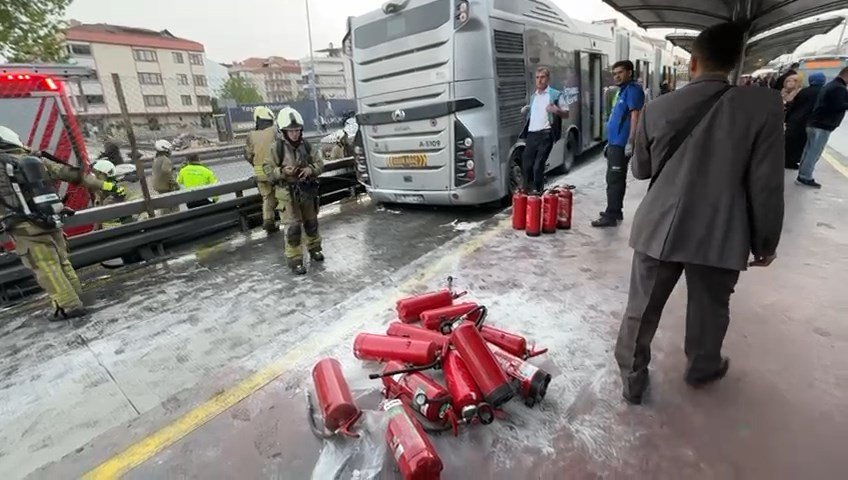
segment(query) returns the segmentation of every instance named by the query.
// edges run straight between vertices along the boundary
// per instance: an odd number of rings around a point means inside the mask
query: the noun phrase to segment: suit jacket
[[[634,249],[660,260],[697,264],[736,270],[745,270],[750,255],[770,255],[776,253],[783,222],[784,156],[783,106],[779,92],[770,89],[734,88],[725,94],[692,132],[684,143],[670,159],[638,208],[631,231],[630,244]],[[649,179],[654,174],[673,134],[695,114],[703,103],[728,83],[723,75],[704,75],[683,88],[654,100],[645,107],[636,132],[632,172],[637,179]]]
[[[568,106],[564,102],[562,92],[549,86],[547,89],[548,101],[548,105],[557,105],[564,110],[568,110]],[[552,141],[555,142],[561,138],[562,128],[562,119],[549,112],[548,117],[551,128]],[[527,119],[519,138],[526,138],[529,131],[530,118],[532,114],[531,110],[534,102],[533,101],[537,94],[535,89],[526,108],[528,108],[527,115]]]

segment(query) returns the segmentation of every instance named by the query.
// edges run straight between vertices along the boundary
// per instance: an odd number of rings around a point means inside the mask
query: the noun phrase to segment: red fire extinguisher
[[[327,431],[323,431],[315,425],[313,407],[311,397],[307,395],[309,411],[309,419],[313,433],[322,438],[326,438],[337,432],[349,436],[359,436],[355,432],[351,432],[351,428],[361,416],[361,412],[354,403],[350,390],[342,372],[340,363],[335,358],[325,358],[316,363],[312,372],[313,381],[325,427]]]
[[[515,230],[525,230],[526,225],[527,196],[523,191],[519,191],[515,192],[512,199],[513,210],[512,225]]]
[[[496,360],[474,323],[464,322],[452,330],[450,342],[465,362],[471,376],[479,387],[486,402],[496,408],[512,398],[515,392],[510,384],[506,374]]]
[[[457,413],[465,423],[471,423],[476,417],[483,425],[492,423],[494,419],[494,411],[491,406],[484,402],[482,393],[467,368],[465,363],[457,352],[453,350],[448,350],[444,357],[442,367],[446,384],[452,400],[453,411]]]
[[[573,193],[572,191],[575,187],[571,185],[567,185],[559,188],[557,192],[559,199],[557,219],[557,228],[562,229],[570,229],[572,223]]]
[[[526,236],[539,236],[541,232],[541,206],[542,202],[540,197],[536,195],[532,195],[527,197],[526,224]]]
[[[408,407],[400,400],[395,399],[384,402],[382,409],[387,413],[388,421],[386,439],[389,450],[394,458],[404,480],[438,480],[443,467],[442,463],[435,449],[417,419],[415,419]]]
[[[542,232],[548,234],[555,233],[557,228],[558,206],[559,197],[552,191],[548,191],[542,197]]]
[[[448,337],[437,332],[413,325],[400,322],[391,322],[385,334],[394,337],[404,337],[417,340],[430,341],[437,344],[441,350],[449,341]]]
[[[383,376],[382,381],[385,388],[385,396],[389,399],[399,398],[414,410],[418,412],[430,422],[442,426],[441,430],[452,428],[457,435],[457,421],[454,415],[450,393],[432,378],[421,372],[411,372],[401,374]],[[395,361],[389,361],[384,368],[384,372],[390,372],[404,369],[404,365]]]
[[[406,323],[411,323],[420,320],[419,316],[422,312],[452,305],[454,298],[454,294],[449,288],[437,291],[408,297],[397,301],[396,305],[396,309],[399,319]]]
[[[526,338],[516,334],[494,327],[487,325],[481,325],[480,330],[481,334],[486,341],[497,346],[513,355],[523,359],[531,358],[547,352],[547,348],[539,350],[532,349],[528,349]]]
[[[440,350],[438,345],[430,341],[415,340],[408,338],[394,337],[364,333],[359,333],[355,339],[353,349],[355,357],[362,360],[387,361],[394,360],[418,366],[424,366],[436,364],[439,358]]]
[[[440,308],[423,312],[419,316],[424,327],[431,330],[439,330],[443,323],[447,321],[452,321],[462,316],[467,315],[469,320],[476,321],[479,317],[479,313],[472,313],[478,308],[478,304],[473,302],[465,302],[454,305]]]
[[[548,386],[551,380],[551,375],[543,370],[518,357],[513,355],[494,345],[490,345],[493,354],[498,362],[505,371],[509,377],[515,380],[518,387],[517,390],[527,406],[532,407],[539,402],[545,397]]]

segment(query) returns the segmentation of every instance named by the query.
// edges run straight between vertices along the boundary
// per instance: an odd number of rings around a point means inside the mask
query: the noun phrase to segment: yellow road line
[[[327,344],[344,332],[344,325],[328,333],[322,331],[301,343],[279,359],[264,367],[233,387],[218,394],[152,434],[131,445],[123,451],[102,463],[83,476],[83,480],[98,480],[118,478],[151,458],[279,377],[298,364],[304,354],[319,352],[328,346]],[[434,277],[441,271],[448,268],[460,258],[475,251],[481,247],[490,239],[509,224],[509,219],[504,219],[494,227],[462,244],[453,252],[443,256],[397,287],[401,292],[417,282],[425,281]],[[362,318],[355,315],[350,318]]]
[[[842,163],[829,152],[826,149],[823,153],[823,158],[840,173],[848,179],[848,167]]]

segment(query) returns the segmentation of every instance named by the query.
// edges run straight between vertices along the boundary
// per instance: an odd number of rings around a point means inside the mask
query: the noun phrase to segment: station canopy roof
[[[722,22],[747,19],[751,22],[751,29],[748,35],[753,36],[798,20],[848,7],[848,0],[658,0],[603,0],[608,4],[643,28],[677,28],[701,30]],[[744,7],[750,2],[752,6],[749,15]]]
[[[844,21],[843,17],[835,17],[806,23],[778,31],[750,41],[746,49],[746,60],[742,71],[749,72],[761,68],[774,59],[782,55],[794,52],[800,45],[816,35],[828,33]],[[690,53],[697,34],[671,34],[665,37],[675,45]]]

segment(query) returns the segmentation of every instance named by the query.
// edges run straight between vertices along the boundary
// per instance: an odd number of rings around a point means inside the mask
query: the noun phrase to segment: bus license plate
[[[395,197],[396,201],[401,203],[420,204],[425,203],[425,199],[423,195],[413,194],[396,194]]]
[[[409,154],[407,155],[400,155],[388,156],[387,165],[390,168],[425,168],[427,165],[427,154]]]

